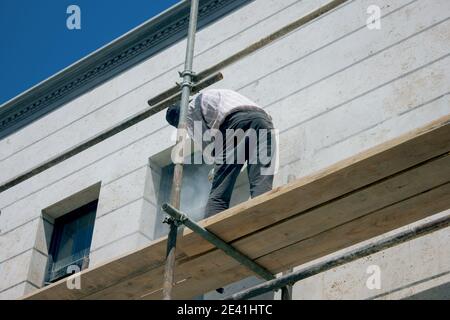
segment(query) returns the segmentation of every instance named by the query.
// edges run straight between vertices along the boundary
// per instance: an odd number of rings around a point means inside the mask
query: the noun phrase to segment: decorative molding
[[[186,37],[189,20],[189,1],[183,1],[108,45],[90,55],[6,103],[0,107],[0,139],[4,138],[37,119],[47,114],[73,99],[146,59],[152,56]],[[241,6],[254,0],[200,0],[198,29],[200,29]]]

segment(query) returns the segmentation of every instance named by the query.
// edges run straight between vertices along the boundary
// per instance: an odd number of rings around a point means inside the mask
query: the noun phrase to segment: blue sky
[[[0,63],[0,105],[29,88],[111,41],[178,2],[180,0],[131,0],[125,1],[113,0],[0,0],[0,34],[1,38]],[[66,21],[69,16],[66,12],[69,5],[78,5],[81,10],[81,30],[69,30],[66,26]]]

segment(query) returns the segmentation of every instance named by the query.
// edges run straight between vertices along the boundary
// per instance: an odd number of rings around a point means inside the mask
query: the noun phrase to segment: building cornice
[[[56,109],[64,104],[124,71],[161,51],[186,37],[189,20],[189,1],[182,1],[112,42],[16,97],[0,106],[0,140],[30,123]],[[203,27],[243,5],[254,0],[200,0],[199,11],[199,29]]]

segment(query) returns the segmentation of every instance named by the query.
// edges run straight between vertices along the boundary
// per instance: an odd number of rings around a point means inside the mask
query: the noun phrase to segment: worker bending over
[[[188,105],[186,127],[188,134],[204,152],[207,141],[206,136],[212,136],[215,144],[213,153],[214,159],[214,175],[212,181],[212,186],[206,208],[206,218],[229,208],[232,192],[237,178],[244,164],[247,163],[247,172],[250,185],[250,193],[252,198],[262,194],[272,189],[275,163],[274,158],[276,143],[271,117],[256,103],[234,91],[225,89],[209,89],[195,96]],[[174,127],[178,127],[180,112],[180,106],[176,104],[168,108],[165,119]],[[209,134],[204,134],[209,130]]]

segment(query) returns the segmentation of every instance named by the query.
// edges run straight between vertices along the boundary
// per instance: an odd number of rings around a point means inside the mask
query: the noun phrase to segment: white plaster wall
[[[450,3],[446,0],[353,0],[281,38],[223,70],[225,79],[213,87],[225,87],[237,90],[258,102],[271,114],[280,133],[280,170],[276,178],[276,185],[285,183],[289,175],[303,176],[425,124],[450,112],[449,90],[450,86]],[[158,173],[150,169],[148,159],[171,146],[172,129],[167,126],[161,112],[0,194],[0,298],[16,298],[42,285],[43,264],[36,251],[44,257],[47,251],[39,228],[42,209],[101,181],[99,204],[92,245],[91,264],[95,265],[148,243],[155,234],[156,205],[155,188],[159,183]],[[147,99],[172,86],[182,65],[185,43],[182,41],[4,139],[0,141],[0,183],[5,182],[33,168],[145,109]],[[203,70],[304,15],[329,0],[257,0],[199,32],[196,51],[195,70]],[[330,289],[333,277],[325,274],[319,282],[310,284],[311,296],[321,298],[357,298],[359,293],[345,293],[340,296]],[[371,31],[366,28],[366,8],[372,4],[380,5],[383,14],[381,30]],[[435,259],[441,255],[432,248],[450,231],[430,236],[432,244],[424,249]],[[386,258],[392,266],[403,264],[393,258],[395,252],[386,251]],[[343,281],[355,281],[351,272],[341,272]],[[411,282],[411,278],[404,278],[402,283],[397,282],[385,288],[394,288]],[[243,192],[233,196],[233,203],[246,199]],[[419,248],[404,252],[405,257],[417,255]],[[442,273],[450,264],[441,263],[437,268]]]

